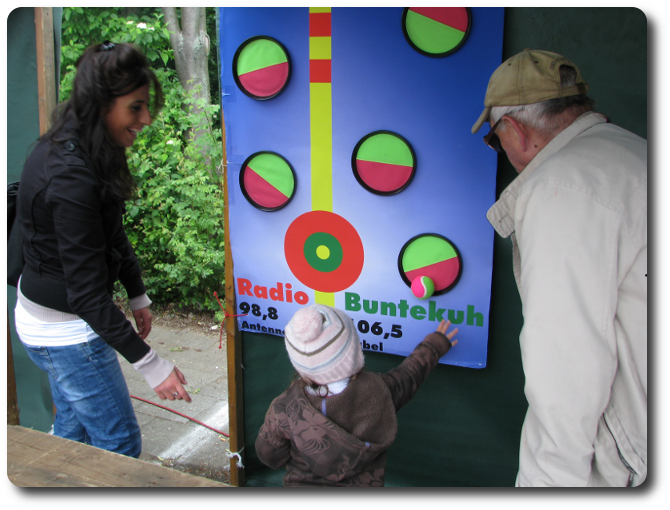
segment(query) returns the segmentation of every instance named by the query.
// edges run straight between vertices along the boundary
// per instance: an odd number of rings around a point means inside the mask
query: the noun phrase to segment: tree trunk
[[[197,100],[204,99],[207,104],[211,104],[210,87],[208,69],[208,57],[210,45],[209,37],[206,31],[206,12],[205,7],[181,8],[181,26],[177,13],[177,7],[162,7],[165,18],[170,35],[171,44],[174,51],[177,75],[182,86],[188,92],[192,92]],[[204,130],[210,130],[211,126],[207,123],[198,127],[192,136],[199,137],[198,133]],[[191,112],[195,114],[200,113],[201,109],[193,104]]]

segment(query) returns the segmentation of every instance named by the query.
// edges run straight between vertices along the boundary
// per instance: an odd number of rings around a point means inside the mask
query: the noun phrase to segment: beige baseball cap
[[[579,68],[568,59],[556,53],[539,50],[525,49],[524,51],[512,57],[499,66],[490,78],[484,102],[485,108],[477,121],[472,128],[472,133],[476,133],[489,118],[491,108],[495,106],[515,106],[535,103],[556,98],[584,94],[588,91],[588,84],[584,83]],[[576,85],[568,87],[561,87],[559,69],[561,65],[568,65],[574,67],[577,73]]]

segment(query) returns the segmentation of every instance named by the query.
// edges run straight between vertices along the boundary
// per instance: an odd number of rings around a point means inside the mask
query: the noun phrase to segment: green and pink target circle
[[[279,154],[269,151],[262,151],[253,154],[246,159],[241,168],[239,180],[242,192],[247,200],[255,207],[264,211],[276,211],[287,205],[295,194],[296,186],[296,179],[294,171],[288,161]]]
[[[233,63],[233,75],[236,83],[243,93],[256,100],[266,100],[274,97],[283,91],[289,80],[291,69],[290,60],[287,50],[279,41],[267,36],[256,36],[247,40],[239,47],[234,56]]]
[[[465,42],[469,34],[472,23],[470,9],[466,7],[413,7],[404,9],[402,20],[402,26],[404,35],[411,46],[417,51],[425,55],[433,57],[444,57],[457,51]]]
[[[427,233],[416,236],[408,241],[403,247],[398,258],[398,270],[404,282],[411,288],[413,283],[417,278],[424,277],[430,278],[434,286],[433,296],[446,293],[455,287],[459,280],[462,272],[462,259],[456,245],[444,236],[432,233]]]
[[[416,156],[412,147],[409,142],[397,133],[381,130],[368,134],[359,141],[355,147],[352,156],[352,166],[353,172],[359,184],[372,193],[383,195],[392,195],[403,191],[411,182],[415,174],[417,166]]]

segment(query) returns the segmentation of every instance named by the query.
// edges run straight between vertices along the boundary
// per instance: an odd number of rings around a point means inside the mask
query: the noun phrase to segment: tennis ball
[[[435,289],[434,284],[431,278],[426,276],[420,276],[415,278],[412,282],[411,287],[412,292],[417,298],[422,299],[427,299],[433,295]]]

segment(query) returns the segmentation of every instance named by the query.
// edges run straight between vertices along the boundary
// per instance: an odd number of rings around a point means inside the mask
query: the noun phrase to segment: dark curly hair
[[[154,97],[152,115],[158,112],[163,105],[163,94],[159,81],[150,67],[149,61],[137,47],[131,44],[106,42],[89,47],[76,62],[77,69],[72,92],[69,100],[61,104],[56,108],[52,127],[44,136],[55,142],[64,142],[58,136],[64,125],[72,123],[77,131],[83,149],[92,162],[94,171],[103,185],[103,198],[107,200],[126,200],[132,197],[136,186],[127,164],[125,148],[115,144],[109,136],[104,119],[105,114],[117,98],[148,84],[153,87]]]

